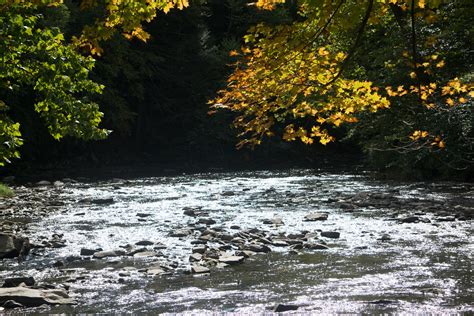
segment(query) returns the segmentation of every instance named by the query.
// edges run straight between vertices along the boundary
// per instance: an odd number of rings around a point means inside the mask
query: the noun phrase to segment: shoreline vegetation
[[[14,196],[15,195],[13,190],[5,184],[1,183],[0,184],[0,198],[9,198]]]

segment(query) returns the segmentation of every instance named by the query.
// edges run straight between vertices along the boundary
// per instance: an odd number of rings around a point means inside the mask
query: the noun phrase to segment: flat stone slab
[[[203,266],[197,265],[193,265],[191,268],[192,273],[198,273],[196,274],[203,273],[208,273],[210,272],[209,268]]]
[[[154,244],[154,242],[147,240],[144,240],[140,241],[136,243],[135,244],[135,245],[140,246],[149,246]]]
[[[13,287],[9,288],[0,288],[0,305],[2,305],[7,301],[11,300],[21,304],[27,307],[34,307],[39,306],[44,304],[55,305],[65,305],[74,304],[74,300],[70,298],[66,291],[62,289],[43,290],[41,289],[33,289],[25,287]]]
[[[148,269],[146,273],[149,275],[156,276],[166,274],[168,273],[165,270],[160,267],[152,267]]]
[[[158,253],[151,251],[140,251],[142,252],[138,252],[133,255],[133,257],[151,257],[158,256]]]
[[[116,257],[120,256],[125,255],[125,252],[120,250],[117,250],[113,251],[102,251],[96,252],[93,254],[93,258],[99,259],[112,257]]]
[[[227,264],[237,264],[243,262],[245,258],[242,256],[220,256],[218,260],[219,260],[219,262]]]
[[[328,219],[328,213],[320,212],[313,212],[315,213],[310,213],[306,215],[305,214],[304,221],[323,221]]]
[[[325,250],[330,248],[325,245],[316,243],[312,243],[310,244],[306,244],[303,246],[307,249],[316,250]]]

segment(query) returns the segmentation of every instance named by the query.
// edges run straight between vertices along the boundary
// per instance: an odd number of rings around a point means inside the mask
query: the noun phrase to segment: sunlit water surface
[[[436,222],[435,214],[427,213],[422,216],[431,221],[403,224],[393,218],[424,211],[413,209],[394,209],[390,207],[358,207],[355,212],[346,212],[326,200],[365,192],[387,194],[396,199],[431,201],[438,205],[471,188],[461,187],[458,191],[448,184],[434,187],[424,183],[409,184],[374,181],[360,175],[334,174],[305,170],[280,171],[204,174],[69,184],[62,190],[61,197],[67,204],[58,212],[29,225],[29,233],[34,236],[50,236],[54,233],[64,234],[66,247],[48,250],[44,256],[32,256],[20,265],[11,260],[0,265],[0,276],[29,275],[40,281],[63,283],[71,279],[70,291],[78,303],[72,306],[42,307],[35,311],[86,313],[90,312],[189,313],[211,312],[265,313],[278,303],[300,305],[298,312],[335,313],[407,312],[412,313],[452,313],[473,311],[473,221]],[[190,266],[188,258],[199,232],[179,238],[169,236],[170,231],[187,227],[198,220],[182,214],[185,207],[200,208],[218,223],[210,226],[232,233],[252,228],[261,229],[273,234],[323,230],[338,231],[342,236],[338,239],[325,239],[330,250],[302,250],[300,254],[290,255],[287,248],[273,247],[271,253],[253,256],[242,264],[221,269],[211,269],[211,274],[195,275],[182,273]],[[81,248],[112,250],[143,240],[160,242],[166,246],[161,256],[150,258],[122,257],[118,260],[67,260],[78,256]],[[137,270],[158,263],[168,264],[173,261],[177,267],[170,275],[151,277]],[[329,212],[328,221],[304,222],[303,217],[312,210]],[[92,205],[78,202],[86,198],[113,198],[115,203],[108,205]],[[263,220],[280,217],[285,224],[277,227],[263,224]],[[66,260],[67,264],[62,268],[52,267],[57,260]],[[390,240],[380,240],[383,235],[391,236]],[[137,213],[150,214],[140,218]],[[237,224],[241,230],[230,229]]]

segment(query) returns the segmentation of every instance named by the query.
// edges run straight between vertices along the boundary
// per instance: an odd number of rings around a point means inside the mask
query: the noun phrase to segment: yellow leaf
[[[318,50],[318,54],[321,56],[325,56],[329,54],[329,53],[324,47],[320,47]]]
[[[445,62],[443,61],[441,61],[437,63],[436,66],[437,68],[441,68],[445,66]]]

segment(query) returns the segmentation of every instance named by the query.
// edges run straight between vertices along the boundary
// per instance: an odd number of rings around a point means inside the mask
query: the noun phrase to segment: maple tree
[[[227,88],[220,91],[218,97],[211,101],[211,113],[224,108],[238,113],[233,125],[241,130],[239,146],[260,144],[263,138],[277,134],[287,141],[300,140],[308,145],[317,140],[324,145],[334,140],[329,130],[344,123],[353,123],[358,121],[361,113],[386,109],[399,102],[414,103],[432,113],[447,113],[454,108],[472,108],[473,84],[467,79],[462,80],[457,76],[450,78],[442,72],[445,62],[438,52],[434,51],[436,39],[432,36],[420,42],[416,23],[429,25],[438,21],[438,11],[445,3],[439,0],[413,0],[321,1],[305,0],[299,2],[299,19],[290,24],[273,27],[259,25],[253,28],[245,38],[245,44],[240,51],[230,52],[236,59],[235,70],[229,78]],[[357,75],[357,65],[348,69],[367,29],[391,23],[398,24],[406,40],[406,48],[398,59],[408,68],[405,84],[394,87],[386,85],[377,85],[363,76]],[[411,124],[411,131],[393,147],[401,153],[428,147],[432,150],[444,150],[450,143],[444,139],[443,130],[431,131]],[[272,10],[285,0],[260,0],[253,4],[261,8]],[[472,143],[470,135],[464,140]]]

